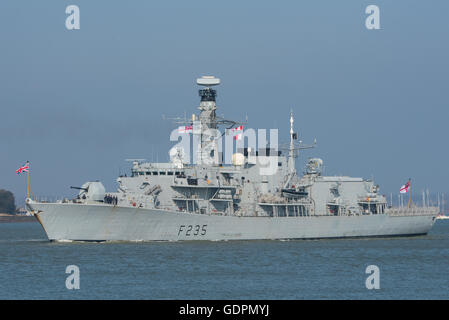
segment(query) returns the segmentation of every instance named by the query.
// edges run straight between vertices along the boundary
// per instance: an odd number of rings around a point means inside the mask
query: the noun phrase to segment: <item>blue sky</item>
[[[161,115],[180,116],[196,112],[199,101],[195,78],[209,73],[222,79],[217,102],[220,114],[232,119],[244,119],[247,114],[250,128],[279,128],[281,140],[288,141],[289,109],[295,112],[296,128],[305,142],[317,139],[318,147],[303,153],[296,165],[300,171],[309,156],[323,157],[326,173],[375,178],[383,193],[398,192],[400,186],[411,176],[417,192],[424,188],[449,194],[448,147],[449,38],[448,1],[233,1],[19,1],[5,0],[0,3],[0,187],[14,192],[20,204],[25,196],[25,178],[15,174],[15,170],[28,159],[32,162],[32,190],[37,195],[71,196],[75,193],[68,187],[90,180],[100,179],[109,190],[115,190],[115,177],[128,167],[125,158],[168,159],[169,133],[176,125],[169,121],[163,121]],[[73,4],[80,7],[81,30],[68,31],[65,27],[65,7]],[[379,5],[381,30],[366,30],[365,25],[365,8],[371,4]]]

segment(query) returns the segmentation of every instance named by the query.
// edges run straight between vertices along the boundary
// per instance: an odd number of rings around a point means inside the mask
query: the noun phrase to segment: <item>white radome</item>
[[[219,85],[220,83],[220,79],[213,76],[202,76],[202,77],[197,79],[197,83],[198,85],[209,86]]]

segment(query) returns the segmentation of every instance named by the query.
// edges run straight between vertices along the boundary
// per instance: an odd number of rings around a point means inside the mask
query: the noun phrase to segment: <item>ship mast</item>
[[[216,115],[216,98],[217,92],[212,87],[220,84],[220,79],[210,76],[204,76],[197,79],[197,84],[205,87],[199,90],[199,95],[201,99],[199,108],[200,112],[199,119],[193,121],[193,134],[197,136],[198,145],[197,148],[197,164],[215,166],[219,164],[218,138],[222,135],[217,131],[219,122]]]
[[[295,175],[296,174],[295,161],[295,152],[296,150],[294,141],[296,138],[296,133],[294,133],[294,127],[293,129],[294,120],[293,113],[291,109],[290,116],[290,138],[289,151],[287,167],[288,171],[284,185],[284,189],[288,187],[292,179]]]
[[[293,126],[294,120],[293,113],[291,110],[290,117],[290,143],[289,150],[288,169],[289,175],[292,176],[296,173],[294,155],[295,150],[294,139],[295,139]]]
[[[284,185],[284,189],[288,187],[292,179],[297,173],[295,163],[295,159],[298,155],[298,151],[300,150],[314,148],[316,144],[316,138],[312,145],[307,145],[303,144],[301,140],[297,143],[294,141],[298,139],[298,134],[294,132],[294,121],[293,112],[291,109],[290,116],[290,143],[288,149],[289,152],[288,157],[287,169],[287,173]],[[284,150],[287,149],[285,146]]]
[[[243,124],[245,123],[225,119],[216,115],[216,98],[217,92],[212,87],[220,84],[220,79],[210,76],[203,76],[197,79],[197,84],[205,88],[199,90],[199,95],[201,98],[200,107],[199,105],[200,114],[197,121],[194,115],[192,119],[193,127],[193,134],[198,136],[197,159],[197,164],[203,165],[216,166],[220,164],[220,159],[218,142],[222,135],[218,130],[219,125],[226,125],[228,130],[238,124]]]

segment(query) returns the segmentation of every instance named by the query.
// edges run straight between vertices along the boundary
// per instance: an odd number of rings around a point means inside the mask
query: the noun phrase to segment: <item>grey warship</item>
[[[186,150],[176,145],[169,151],[170,161],[166,163],[155,163],[133,160],[131,174],[117,177],[118,189],[114,192],[107,192],[101,182],[91,181],[78,188],[79,192],[75,199],[47,202],[26,198],[26,206],[42,226],[49,240],[98,241],[161,241],[206,240],[307,239],[360,237],[381,237],[421,235],[427,234],[434,224],[438,211],[438,207],[418,207],[412,204],[406,207],[393,207],[388,205],[385,197],[379,193],[379,187],[372,180],[343,176],[325,176],[322,172],[323,160],[316,158],[307,159],[304,172],[298,173],[295,167],[295,160],[300,150],[314,147],[298,141],[298,135],[294,131],[294,116],[290,114],[290,136],[284,154],[282,148],[268,144],[264,147],[252,148],[241,144],[232,154],[231,161],[225,162],[219,140],[224,134],[216,134],[223,125],[226,133],[239,132],[232,138],[244,141],[245,133],[240,123],[217,117],[216,92],[214,86],[220,85],[220,80],[211,76],[198,78],[200,101],[199,114],[185,121],[182,134],[197,140],[193,153],[197,160],[191,163]]]

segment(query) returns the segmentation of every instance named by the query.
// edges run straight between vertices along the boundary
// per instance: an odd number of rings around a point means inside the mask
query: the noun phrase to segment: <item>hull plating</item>
[[[321,216],[299,217],[242,217],[205,215],[180,212],[122,207],[116,207],[108,205],[89,205],[38,203],[30,205],[31,210],[41,211],[35,216],[41,224],[50,240],[107,241],[135,241],[224,240],[288,239],[307,239],[359,237],[398,236],[427,234],[435,220],[434,216],[427,215],[403,216],[391,216],[383,214],[358,216]]]

